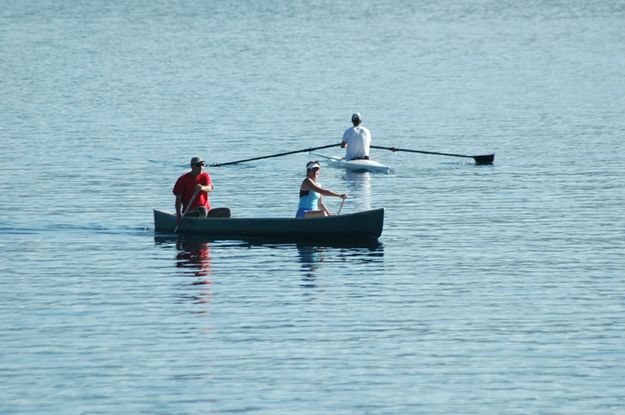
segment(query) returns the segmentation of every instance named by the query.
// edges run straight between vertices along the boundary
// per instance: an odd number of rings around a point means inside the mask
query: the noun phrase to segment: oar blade
[[[480,165],[484,165],[493,164],[494,162],[495,155],[493,154],[489,154],[491,155],[484,155],[472,156],[474,159],[476,164]]]

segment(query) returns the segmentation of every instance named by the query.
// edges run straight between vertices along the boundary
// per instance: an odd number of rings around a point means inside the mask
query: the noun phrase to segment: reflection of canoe
[[[343,239],[316,239],[288,240],[277,238],[248,237],[239,239],[239,245],[235,244],[234,246],[244,247],[248,248],[252,246],[272,246],[281,245],[285,242],[293,243],[298,249],[317,248],[335,248],[366,249],[367,255],[378,256],[383,256],[383,243],[378,239],[359,239],[355,240]],[[189,242],[193,244],[206,244],[210,247],[211,243],[221,239],[207,235],[183,233],[179,234],[155,232],[154,237],[154,242],[155,246],[163,246],[168,247],[175,246]]]
[[[178,233],[206,235],[220,239],[270,238],[295,241],[302,240],[375,240],[381,235],[383,227],[384,208],[367,211],[319,218],[189,218],[185,218],[179,229]],[[172,233],[176,225],[175,215],[157,210],[154,210],[155,231]]]
[[[367,171],[372,172],[376,172],[389,173],[391,169],[390,167],[381,163],[377,161],[371,160],[346,160],[338,158],[326,156],[319,154],[315,153],[315,154],[328,160],[328,166],[333,167],[343,168],[349,171],[354,171],[363,172]]]

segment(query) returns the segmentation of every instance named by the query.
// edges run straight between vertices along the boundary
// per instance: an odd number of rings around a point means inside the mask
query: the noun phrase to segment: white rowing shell
[[[328,160],[328,166],[334,167],[343,168],[350,171],[363,171],[376,172],[389,173],[391,169],[390,167],[377,161],[371,160],[352,160],[346,161],[346,160],[333,157],[326,156],[319,154],[315,153],[315,154]]]

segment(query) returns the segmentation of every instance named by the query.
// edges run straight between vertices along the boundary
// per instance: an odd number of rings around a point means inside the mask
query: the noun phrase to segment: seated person
[[[306,164],[307,174],[300,187],[299,197],[299,204],[296,216],[297,218],[322,217],[331,215],[331,212],[324,206],[322,195],[338,197],[344,200],[349,196],[346,194],[339,194],[322,188],[317,181],[319,174],[320,167],[319,163],[315,161],[311,161]]]
[[[208,173],[203,171],[206,162],[200,157],[193,157],[190,162],[191,170],[178,178],[173,189],[173,193],[176,197],[175,205],[176,209],[176,221],[179,226],[183,216],[196,217],[221,217],[226,218],[230,217],[230,208],[211,208],[208,193],[214,190],[211,179]]]
[[[362,117],[360,113],[354,113],[351,118],[353,125],[353,127],[348,128],[344,133],[342,138],[341,147],[346,149],[345,160],[357,160],[362,159],[369,160],[370,146],[372,140],[370,130],[361,125],[362,121]]]

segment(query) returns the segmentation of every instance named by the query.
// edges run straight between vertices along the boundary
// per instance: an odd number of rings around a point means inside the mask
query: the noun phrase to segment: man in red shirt
[[[174,186],[173,193],[176,197],[175,203],[177,224],[180,224],[184,211],[188,217],[230,217],[230,209],[224,208],[211,209],[208,193],[213,191],[212,181],[208,173],[203,171],[206,162],[200,157],[193,157],[190,163],[191,171],[179,177]]]

